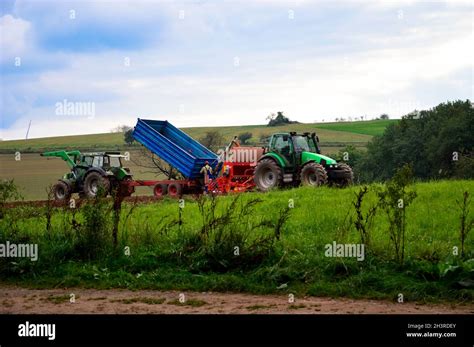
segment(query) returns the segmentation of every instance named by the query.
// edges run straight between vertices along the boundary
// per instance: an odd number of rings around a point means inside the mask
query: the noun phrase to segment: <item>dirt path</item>
[[[411,303],[402,304],[386,301],[339,299],[311,297],[295,298],[294,303],[289,303],[288,296],[282,295],[258,295],[204,292],[206,293],[143,290],[135,291],[114,289],[110,290],[80,289],[59,289],[37,290],[6,286],[1,286],[0,291],[0,313],[51,314],[68,313],[78,313],[91,314],[106,313],[110,314],[131,313],[149,314],[160,313],[204,313],[219,314],[276,313],[319,314],[402,313],[414,314],[429,313],[435,314],[446,313],[474,313],[474,304],[442,304],[430,305]],[[71,294],[75,295],[75,303],[70,302]],[[184,294],[184,304],[180,300],[180,294]]]

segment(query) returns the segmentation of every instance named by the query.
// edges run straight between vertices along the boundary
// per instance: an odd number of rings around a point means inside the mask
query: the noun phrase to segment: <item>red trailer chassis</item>
[[[146,186],[153,187],[153,192],[155,196],[159,197],[167,195],[171,197],[179,197],[185,194],[199,194],[206,192],[220,194],[225,194],[233,192],[244,192],[253,189],[255,185],[253,180],[256,163],[248,162],[224,162],[222,166],[221,172],[216,173],[215,177],[210,179],[209,183],[205,185],[202,180],[190,180],[186,179],[178,180],[130,180],[121,182],[127,195],[131,195],[135,191],[135,187],[142,186]]]

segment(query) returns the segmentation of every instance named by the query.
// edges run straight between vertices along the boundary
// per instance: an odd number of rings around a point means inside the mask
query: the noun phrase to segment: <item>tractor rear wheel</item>
[[[301,171],[301,176],[300,174],[301,181],[303,185],[312,186],[320,186],[326,184],[328,179],[327,173],[323,166],[319,164],[314,162],[309,162],[311,163],[306,164]]]
[[[170,183],[168,187],[168,195],[171,197],[180,197],[182,194],[182,185],[178,183]]]
[[[266,158],[268,159],[262,159],[257,165],[255,171],[254,177],[254,181],[256,185],[259,190],[265,192],[277,187],[281,185],[282,179],[282,173],[281,169],[274,160]]]
[[[53,195],[55,200],[58,201],[67,201],[70,199],[72,192],[71,188],[68,184],[63,181],[58,181],[53,187]]]
[[[101,186],[103,188],[104,196],[108,195],[110,188],[110,182],[107,177],[103,177],[100,173],[94,171],[87,174],[84,183],[84,192],[87,198],[95,198]]]
[[[156,184],[154,187],[153,194],[154,192],[154,196],[159,197],[161,197],[167,194],[168,192],[168,185],[164,184]]]

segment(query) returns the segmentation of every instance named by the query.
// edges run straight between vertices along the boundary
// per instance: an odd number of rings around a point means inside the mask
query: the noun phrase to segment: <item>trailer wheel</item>
[[[154,187],[153,194],[154,192],[154,196],[159,197],[165,196],[168,192],[168,185],[164,184],[156,184]]]
[[[182,185],[177,183],[171,183],[168,187],[168,195],[172,197],[180,197],[182,193]]]
[[[72,194],[71,187],[63,181],[58,181],[53,187],[53,195],[55,200],[58,201],[64,202],[69,200]]]

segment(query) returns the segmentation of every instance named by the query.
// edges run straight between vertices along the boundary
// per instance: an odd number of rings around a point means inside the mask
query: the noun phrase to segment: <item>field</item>
[[[317,127],[319,129],[348,132],[358,134],[363,134],[367,135],[376,136],[382,135],[386,127],[391,124],[395,123],[399,120],[375,120],[371,121],[345,122],[332,123],[318,124]]]
[[[121,212],[117,249],[111,249],[110,224],[112,218],[109,203],[90,202],[91,208],[83,210],[57,209],[52,212],[50,227],[47,231],[48,210],[28,207],[9,209],[0,223],[0,242],[39,243],[39,259],[35,263],[25,258],[11,263],[4,258],[0,264],[3,283],[37,288],[66,287],[147,289],[171,290],[248,292],[259,294],[287,294],[381,299],[394,300],[402,293],[405,301],[452,301],[472,303],[472,261],[461,262],[459,255],[453,255],[453,247],[459,247],[459,211],[456,201],[461,199],[464,191],[474,191],[474,181],[439,181],[414,184],[413,189],[419,194],[407,211],[406,259],[402,265],[393,260],[393,247],[388,234],[389,223],[382,212],[378,213],[371,229],[371,241],[363,259],[327,257],[326,245],[334,243],[359,243],[359,235],[354,228],[354,210],[352,206],[358,186],[342,189],[324,187],[319,189],[301,188],[265,193],[252,193],[199,200],[188,197],[180,210],[178,201],[165,199],[148,205],[125,204]],[[364,211],[375,202],[377,185],[370,185]],[[472,258],[474,241],[472,233],[466,241],[466,259]]]
[[[251,132],[253,135],[253,140],[257,143],[262,135],[269,135],[274,132],[287,131],[317,131],[321,141],[322,145],[336,145],[342,143],[352,143],[355,145],[363,146],[370,140],[371,136],[343,131],[326,130],[320,127],[321,124],[291,124],[286,126],[268,127],[264,125],[237,126],[221,127],[203,127],[183,128],[182,130],[194,138],[198,139],[204,136],[207,131],[219,131],[228,142],[221,145],[226,145],[234,136],[244,132]],[[25,152],[38,152],[55,149],[74,149],[78,148],[97,149],[123,149],[127,148],[124,144],[122,133],[107,133],[103,134],[81,135],[73,136],[53,137],[24,140],[0,141],[0,152],[7,153],[12,153],[16,151]]]

